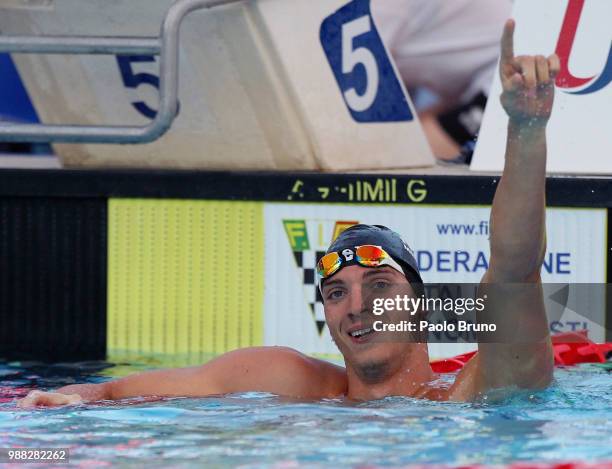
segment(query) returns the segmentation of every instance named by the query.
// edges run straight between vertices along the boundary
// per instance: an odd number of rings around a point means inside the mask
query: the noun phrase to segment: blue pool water
[[[441,403],[405,398],[391,398],[364,403],[353,403],[340,400],[309,402],[290,400],[267,394],[255,393],[196,399],[134,399],[111,403],[29,411],[16,409],[13,398],[22,395],[32,386],[47,389],[74,382],[96,382],[148,367],[144,364],[105,368],[105,364],[89,363],[78,366],[38,366],[34,364],[0,363],[0,447],[69,447],[71,461],[86,467],[102,467],[119,464],[137,467],[146,459],[148,467],[192,467],[196,462],[199,466],[252,468],[265,467],[353,467],[363,465],[397,466],[419,464],[506,464],[523,461],[555,462],[571,460],[595,463],[612,460],[612,374],[592,364],[556,370],[554,386],[545,391],[519,395],[496,404],[485,401],[473,404]]]

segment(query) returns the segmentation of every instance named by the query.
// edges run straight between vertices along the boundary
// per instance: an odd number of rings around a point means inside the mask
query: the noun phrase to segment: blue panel
[[[9,54],[0,54],[0,119],[23,122],[36,123],[40,122],[38,116],[23,84],[20,78],[17,70]]]
[[[349,111],[355,121],[363,123],[409,121],[413,120],[413,114],[372,18],[369,0],[353,0],[325,19],[321,25],[320,40]]]

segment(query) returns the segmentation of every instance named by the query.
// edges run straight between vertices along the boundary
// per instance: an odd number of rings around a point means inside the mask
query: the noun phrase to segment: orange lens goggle
[[[358,246],[353,249],[345,249],[340,252],[332,252],[327,254],[320,259],[317,264],[317,272],[320,278],[324,279],[334,274],[342,267],[343,263],[353,261],[360,265],[367,267],[378,267],[384,265],[388,265],[394,268],[400,272],[404,272],[401,267],[381,246],[371,245]]]

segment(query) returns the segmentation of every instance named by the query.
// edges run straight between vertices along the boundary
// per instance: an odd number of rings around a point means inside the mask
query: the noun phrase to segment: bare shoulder
[[[222,382],[219,386],[221,393],[255,391],[269,392],[286,396],[311,398],[335,397],[346,393],[347,380],[344,368],[332,364],[328,362],[310,357],[288,347],[271,346],[269,347],[253,347],[235,350],[227,353],[202,366],[202,374],[208,376],[213,375]]]
[[[331,363],[327,361],[308,356],[288,347],[272,347],[277,349],[281,349],[280,354],[284,355],[284,359],[289,367],[298,370],[303,381],[303,385],[308,388],[317,388],[321,397],[335,397],[346,394],[348,389],[348,382],[345,368]]]

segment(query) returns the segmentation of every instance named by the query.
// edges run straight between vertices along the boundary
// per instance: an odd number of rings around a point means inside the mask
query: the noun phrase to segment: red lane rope
[[[607,343],[597,344],[588,339],[587,331],[579,331],[556,334],[552,337],[555,366],[568,366],[575,365],[579,363],[605,363],[607,354],[612,353],[612,343]],[[439,373],[448,373],[460,370],[477,352],[475,351],[448,358],[431,362],[433,371]]]

